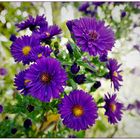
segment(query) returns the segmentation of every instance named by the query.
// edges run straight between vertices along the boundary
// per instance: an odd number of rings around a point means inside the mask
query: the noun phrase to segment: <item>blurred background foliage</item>
[[[91,16],[79,11],[78,12],[78,8],[83,2],[0,2],[0,68],[6,69],[6,75],[0,75],[0,103],[4,108],[4,112],[0,114],[0,137],[49,137],[51,138],[58,137],[62,138],[67,137],[77,137],[81,138],[86,137],[140,137],[140,132],[139,134],[140,126],[140,117],[136,110],[128,111],[124,112],[124,116],[122,121],[117,125],[114,126],[109,124],[106,117],[104,117],[104,113],[101,108],[99,112],[100,116],[95,125],[91,128],[85,131],[76,132],[65,127],[60,120],[58,115],[57,108],[58,101],[54,100],[50,103],[43,103],[38,100],[33,98],[29,96],[22,96],[16,91],[14,86],[13,81],[15,74],[24,68],[21,63],[15,63],[11,55],[10,50],[10,46],[12,42],[9,39],[12,33],[19,36],[26,34],[30,34],[29,30],[18,33],[16,27],[15,29],[15,24],[24,20],[30,15],[35,17],[38,13],[40,15],[45,14],[50,25],[51,24],[56,24],[60,26],[63,31],[60,37],[54,40],[52,44],[55,44],[55,42],[59,42],[60,52],[61,50],[59,57],[63,60],[70,59],[63,56],[65,54],[67,41],[70,40],[71,42],[70,34],[66,26],[66,21],[83,16]],[[115,33],[116,37],[116,42],[112,52],[109,55],[109,57],[117,58],[118,62],[123,64],[122,66],[124,79],[123,86],[118,94],[119,98],[126,106],[133,103],[137,100],[139,100],[140,94],[139,92],[140,74],[140,13],[139,4],[136,2],[124,2],[120,3],[110,2],[106,2],[98,7],[96,13],[94,16],[98,19],[105,20],[106,24],[110,25],[113,29]],[[96,95],[93,91],[94,96],[100,103],[102,95],[108,91],[112,91],[110,87],[110,82],[103,79],[101,79],[102,87],[96,91]],[[32,126],[27,129],[23,126],[24,121],[28,118],[32,120]],[[82,88],[86,90],[85,86],[86,87],[90,88],[91,85],[88,83],[84,84]],[[121,16],[122,12],[127,14],[123,17]],[[91,9],[95,9],[95,5],[92,5]],[[15,127],[18,131],[12,131]],[[79,66],[83,64],[79,62]],[[94,60],[94,64],[97,59]],[[70,88],[67,89],[70,91]],[[30,107],[33,106],[34,108]]]

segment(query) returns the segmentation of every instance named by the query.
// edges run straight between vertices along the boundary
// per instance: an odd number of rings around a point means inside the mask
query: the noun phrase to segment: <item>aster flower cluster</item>
[[[108,93],[104,97],[102,102],[103,106],[99,108],[99,103],[94,97],[90,95],[90,92],[95,91],[102,86],[100,81],[95,79],[100,77],[110,80],[113,85],[115,91],[119,91],[120,86],[121,86],[120,82],[122,81],[121,70],[119,70],[121,65],[114,59],[109,59],[107,56],[108,52],[111,51],[114,46],[115,41],[115,37],[114,33],[110,27],[105,25],[105,22],[92,18],[86,17],[69,21],[66,23],[71,35],[73,42],[69,42],[66,46],[68,51],[65,51],[66,58],[62,57],[58,42],[54,46],[54,36],[61,34],[61,29],[57,25],[53,25],[49,26],[44,15],[35,18],[31,16],[26,20],[15,25],[19,28],[18,32],[22,30],[30,29],[32,33],[30,36],[25,35],[20,37],[13,36],[9,39],[13,41],[11,47],[11,53],[15,61],[22,64],[28,67],[15,75],[14,84],[17,90],[24,96],[30,96],[41,101],[45,103],[50,103],[54,98],[58,100],[57,108],[61,118],[64,125],[69,128],[77,131],[81,130],[85,130],[94,125],[99,116],[98,111],[100,108],[104,109],[104,113],[108,118],[108,122],[112,124],[118,123],[121,119],[122,116],[123,104],[116,100],[117,94],[115,93],[112,95]],[[77,85],[82,85],[87,82],[91,82],[93,83],[92,90],[88,92],[78,88]],[[106,72],[103,75],[99,76],[100,72],[96,69],[97,67],[96,63],[93,64],[93,59],[95,63],[95,59],[97,59],[98,65],[103,66]],[[29,128],[32,124],[31,120],[27,119],[24,123],[24,128]],[[28,104],[27,108],[29,112],[34,112],[34,106]],[[65,87],[68,86],[72,87],[72,90],[68,92]],[[86,55],[89,59],[83,59],[81,55]],[[60,54],[56,55],[56,47],[60,52]],[[93,82],[93,78],[95,78],[94,83]]]
[[[94,16],[97,12],[98,7],[105,3],[106,2],[84,2],[82,3],[81,3],[78,9],[79,11],[84,13],[86,15]]]

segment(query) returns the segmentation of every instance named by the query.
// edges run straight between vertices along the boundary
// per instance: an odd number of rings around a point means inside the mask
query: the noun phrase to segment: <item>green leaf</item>
[[[96,125],[99,130],[103,132],[107,131],[107,128],[104,123],[100,120],[99,120],[95,123],[98,123]]]
[[[102,97],[98,99],[100,100],[97,101],[97,104],[100,104],[104,102],[104,99]]]
[[[82,54],[81,50],[73,43],[70,43],[71,47],[72,46],[74,57],[77,59],[81,58]]]
[[[85,134],[85,131],[78,131],[80,132],[76,132],[75,134],[77,138],[84,138]]]
[[[81,60],[77,60],[78,65],[80,65],[84,67],[85,68],[87,68],[93,71],[95,71],[95,69],[91,66],[89,64],[85,63]]]

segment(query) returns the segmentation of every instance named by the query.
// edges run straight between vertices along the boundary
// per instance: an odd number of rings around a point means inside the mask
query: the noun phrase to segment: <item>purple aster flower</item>
[[[136,2],[132,2],[132,5],[135,7],[133,8],[138,8],[139,10],[140,6],[140,2],[138,1]]]
[[[139,53],[140,51],[140,45],[135,45],[133,46]]]
[[[86,80],[86,78],[84,74],[79,74],[81,75],[77,75],[74,77],[74,81],[79,84],[83,84]]]
[[[104,4],[106,2],[99,2],[95,1],[97,2],[92,2],[92,4],[96,6],[100,6]]]
[[[104,21],[98,21],[94,18],[86,17],[82,18],[78,19],[80,20],[73,20],[69,27],[72,34],[73,34],[77,44],[81,49],[82,51],[87,52],[91,55],[96,56],[98,54],[100,55],[107,54],[107,51],[111,50],[114,45],[115,41],[115,38],[114,33],[111,28],[108,27],[110,26],[105,26],[104,23],[105,25]]]
[[[35,39],[32,35],[31,37],[27,36],[23,36],[21,37],[16,39],[11,46],[11,52],[15,60],[15,61],[20,62],[22,61],[24,65],[34,61],[31,57],[32,52],[35,47],[39,47],[40,45],[40,44],[39,40]]]
[[[126,12],[124,11],[122,11],[121,14],[121,18],[124,18],[126,16]]]
[[[140,115],[140,101],[136,100],[135,105],[137,113]]]
[[[74,63],[71,67],[71,71],[73,74],[77,74],[79,72],[80,68],[81,67],[76,64],[78,63]]]
[[[101,62],[105,62],[109,59],[107,59],[107,54],[102,54],[104,55],[100,56],[100,58],[99,58]]]
[[[26,119],[24,122],[24,124],[23,124],[26,129],[27,129],[32,125],[32,121],[30,119]]]
[[[28,70],[26,70],[19,72],[16,76],[15,74],[14,84],[17,88],[15,89],[20,90],[20,93],[24,93],[24,95],[27,95],[28,93],[27,83],[31,81],[27,79],[25,79],[25,76]]]
[[[135,105],[133,104],[128,104],[127,108],[125,109],[127,110],[131,110],[135,108]]]
[[[43,24],[47,22],[45,17],[43,16],[45,15],[40,16],[36,16],[36,18],[33,18],[30,14],[28,18],[29,19],[27,19],[24,21],[20,23],[19,23],[15,25],[19,28],[19,32],[21,30],[27,29],[25,28],[28,28],[32,31],[34,31],[41,27],[42,25]]]
[[[71,92],[70,93],[69,95],[65,95],[60,104],[59,105],[59,112],[61,115],[62,120],[63,118],[63,124],[67,126],[67,127],[78,131],[81,130],[85,130],[94,124],[98,116],[97,111],[98,108],[97,108],[96,104],[93,99],[92,96],[85,92],[81,90],[75,90]]]
[[[7,70],[4,68],[0,68],[0,74],[1,76],[5,76],[7,74]]]
[[[11,42],[12,41],[14,41],[18,38],[14,35],[16,34],[12,34],[10,37]]]
[[[66,23],[67,26],[70,32],[72,33],[72,27],[74,22],[73,21],[75,20],[68,20]]]
[[[58,98],[60,93],[64,91],[63,85],[64,87],[66,84],[67,76],[65,71],[62,67],[59,61],[53,58],[47,57],[43,57],[39,59],[35,63],[31,65],[28,72],[25,77],[25,78],[30,80],[31,82],[28,83],[27,86],[29,89],[29,94],[34,97],[39,99],[40,100],[44,102],[49,102],[51,98],[51,97],[56,98]]]
[[[119,70],[119,69],[121,65],[121,64],[118,65],[117,61],[114,59],[109,59],[108,64],[107,62],[107,67],[109,71],[108,75],[107,76],[111,81],[112,82],[114,86],[114,90],[119,90],[120,85],[121,87],[120,81],[124,81],[122,79],[122,75],[121,77],[120,72],[122,72],[122,70]]]
[[[104,104],[105,111],[105,115],[109,116],[108,117],[108,121],[112,124],[116,123],[121,120],[122,116],[122,114],[123,104],[117,101],[116,100],[116,94],[114,94],[111,96],[108,92],[107,96],[106,94],[104,99],[105,103],[105,106]]]
[[[70,44],[69,43],[66,45],[68,52],[69,50],[69,54],[73,54],[73,50]]]
[[[101,82],[100,81],[96,81],[91,88],[97,89],[101,86]]]
[[[90,6],[89,3],[90,2],[84,2],[79,6],[78,10],[83,12],[87,12],[87,8]]]
[[[37,59],[43,57],[41,56],[49,57],[53,50],[49,47],[47,46],[41,46],[34,48],[31,54],[32,61],[33,60],[35,60],[36,62]]]
[[[57,25],[53,25],[49,26],[48,23],[45,23],[44,25],[43,23],[39,31],[35,32],[35,36],[38,36],[41,41],[43,42],[47,42],[51,39],[56,35],[61,34],[61,30],[62,31]]]
[[[0,113],[4,112],[3,111],[3,107],[4,106],[0,105]]]
[[[17,128],[12,128],[11,131],[12,134],[15,134],[17,132]]]

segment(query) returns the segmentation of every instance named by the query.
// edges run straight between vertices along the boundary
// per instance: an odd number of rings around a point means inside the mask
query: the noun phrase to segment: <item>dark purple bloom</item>
[[[28,92],[27,83],[31,81],[26,79],[25,80],[25,76],[28,70],[25,70],[20,72],[16,75],[15,76],[14,83],[16,87],[17,90],[20,90],[20,93],[24,93],[24,95],[28,94]]]
[[[133,47],[138,51],[140,52],[140,45],[134,45]]]
[[[133,104],[128,104],[127,108],[125,109],[127,110],[131,110],[135,108],[135,105]]]
[[[68,138],[78,138],[74,135],[69,135]]]
[[[81,67],[76,64],[78,63],[74,63],[71,67],[71,71],[73,74],[77,74],[79,72],[80,68]]]
[[[16,128],[12,128],[11,131],[12,134],[14,134],[18,131],[17,130]]]
[[[27,130],[32,124],[32,121],[30,119],[26,119],[24,122],[24,126]]]
[[[102,54],[104,55],[100,56],[100,58],[99,58],[101,62],[105,62],[109,59],[107,59],[107,54]]]
[[[7,70],[4,68],[0,68],[0,74],[1,76],[5,76],[7,74]]]
[[[66,23],[67,26],[70,32],[72,33],[72,27],[74,22],[73,21],[75,20],[68,20]]]
[[[65,95],[60,104],[59,105],[59,112],[61,115],[62,120],[63,118],[63,124],[67,126],[67,127],[78,131],[81,130],[85,130],[94,124],[98,116],[97,111],[98,108],[97,108],[96,104],[93,99],[92,96],[85,92],[81,90],[75,90],[71,92],[70,93],[69,95]]]
[[[7,116],[6,115],[5,120],[8,120],[10,118]]]
[[[87,8],[89,7],[89,2],[84,2],[79,6],[78,10],[83,12],[87,12]]]
[[[117,101],[116,100],[116,94],[110,95],[108,92],[107,96],[106,94],[104,99],[105,103],[105,106],[104,104],[105,111],[105,115],[109,116],[108,117],[108,120],[111,124],[118,123],[118,121],[120,121],[122,117],[122,114],[123,104]]]
[[[0,105],[0,113],[4,112],[3,111],[3,107],[4,106]]]
[[[126,16],[126,12],[124,11],[122,11],[121,14],[121,18],[124,18]]]
[[[10,37],[11,42],[12,41],[15,41],[17,38],[13,33]]]
[[[138,1],[136,2],[132,2],[132,5],[135,7],[133,8],[138,8],[139,10],[140,6],[140,2]]]
[[[66,45],[68,52],[69,50],[69,54],[73,54],[73,50],[70,44],[69,43]]]
[[[115,41],[115,37],[114,33],[110,27],[103,24],[105,24],[104,21],[98,21],[94,18],[86,17],[83,18],[78,19],[80,20],[73,20],[71,26],[72,26],[70,31],[71,31],[72,35],[73,34],[77,44],[81,49],[82,51],[87,52],[91,55],[96,56],[98,54],[100,55],[107,54],[108,51],[111,50],[114,45]]]
[[[114,59],[109,59],[108,64],[107,62],[107,67],[109,71],[108,75],[107,76],[111,81],[112,82],[114,86],[114,90],[119,90],[119,87],[122,85],[118,82],[123,81],[122,79],[122,75],[121,77],[120,72],[122,72],[122,70],[119,70],[119,69],[121,65],[120,63],[118,66],[118,62]]]
[[[97,2],[92,2],[92,4],[96,6],[100,6],[106,2],[100,2],[102,1],[99,2],[95,1]]]
[[[61,30],[57,25],[53,25],[49,26],[48,23],[45,23],[44,25],[43,23],[39,31],[35,32],[34,35],[39,37],[39,39],[43,42],[47,42],[51,39],[56,35],[61,34]]]
[[[40,46],[40,44],[39,40],[35,39],[32,35],[31,37],[27,36],[23,36],[21,37],[16,39],[11,46],[11,52],[16,62],[20,62],[22,61],[24,65],[34,61],[35,60],[31,58],[31,55],[34,48],[35,50],[35,48]]]
[[[44,102],[49,102],[52,97],[54,98],[58,98],[60,93],[64,91],[63,86],[67,85],[66,84],[67,76],[65,71],[62,67],[59,61],[53,58],[45,57],[43,57],[39,59],[35,63],[31,65],[28,72],[25,77],[27,79],[31,81],[27,85],[28,88],[29,86],[29,94],[34,97],[39,99],[40,100]]]
[[[28,18],[29,19],[27,19],[24,21],[20,23],[19,23],[15,25],[19,28],[19,32],[21,30],[27,29],[25,28],[28,28],[32,31],[34,31],[40,28],[42,25],[43,24],[47,22],[45,17],[43,16],[45,15],[40,16],[36,16],[36,18],[33,18],[30,14]]]
[[[137,113],[140,115],[140,101],[136,100],[135,105]]]
[[[79,84],[83,84],[86,80],[86,78],[84,74],[79,74],[81,75],[77,75],[74,77],[74,81]]]
[[[101,82],[100,81],[96,81],[92,87],[95,89],[97,89],[101,86]]]

